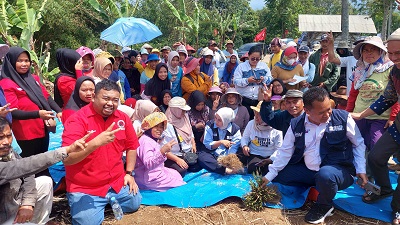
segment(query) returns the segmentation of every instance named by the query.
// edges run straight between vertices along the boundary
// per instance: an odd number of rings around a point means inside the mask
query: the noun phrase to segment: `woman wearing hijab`
[[[206,125],[204,135],[204,139],[203,143],[205,147],[198,153],[198,157],[199,165],[205,169],[211,172],[215,172],[219,174],[234,174],[238,172],[220,165],[218,164],[217,159],[220,156],[227,155],[232,153],[235,154],[240,146],[240,142],[241,136],[240,129],[233,121],[235,117],[233,110],[227,107],[223,107],[216,112],[215,117],[215,121],[211,121]]]
[[[150,54],[146,62],[146,66],[144,70],[141,74],[140,79],[141,90],[140,93],[142,93],[145,89],[145,84],[154,76],[156,67],[160,60],[158,56],[155,54]]]
[[[170,90],[171,86],[171,84],[168,78],[168,69],[167,65],[163,63],[159,63],[156,67],[155,71],[155,75],[145,84],[145,89],[144,93],[145,97],[149,98],[153,103],[157,104],[160,93],[165,90]]]
[[[131,96],[138,94],[140,94],[140,77],[141,75],[139,71],[136,67],[132,66],[133,64],[129,57],[125,57],[123,60],[121,68],[121,70],[126,76],[128,80],[131,90]],[[140,64],[136,62],[138,65]],[[131,57],[134,58],[136,57]]]
[[[0,80],[0,85],[3,89],[7,101],[10,105],[10,108],[18,108],[11,112],[13,118],[12,122],[12,126],[15,137],[22,150],[21,157],[27,157],[48,151],[49,139],[48,129],[46,125],[51,121],[55,125],[54,117],[52,110],[56,111],[56,117],[61,121],[62,114],[61,109],[48,93],[43,85],[39,82],[39,77],[30,73],[31,63],[31,59],[29,53],[25,50],[19,47],[11,47],[5,57],[2,72],[2,80]],[[48,171],[43,174],[49,174]]]
[[[167,118],[162,112],[155,112],[145,117],[141,126],[145,133],[139,139],[140,146],[137,151],[137,158],[135,168],[135,181],[141,190],[146,190],[165,191],[171,188],[186,184],[185,183],[180,175],[176,170],[165,167],[164,163],[170,153],[173,146],[177,145],[177,140],[172,140],[165,144],[160,145],[159,142],[162,137],[162,135],[167,126]]]
[[[197,148],[199,150],[202,145],[202,143],[205,126],[210,119],[210,111],[209,107],[205,104],[206,99],[203,93],[197,90],[193,92],[192,93],[189,98],[188,103],[191,109],[188,112],[189,117],[191,124]]]
[[[187,152],[191,152],[196,153],[197,150],[191,125],[187,112],[191,109],[186,103],[185,99],[181,97],[175,97],[170,100],[168,109],[165,114],[168,120],[168,125],[166,130],[163,135],[164,135],[164,140],[161,142],[164,144],[171,141],[171,140],[175,140],[178,144],[176,146],[172,146],[171,153],[168,153],[167,156],[168,160],[165,162],[165,166],[177,170],[184,177],[186,170],[195,171],[199,167],[196,165],[192,165],[190,169],[189,166],[183,159],[183,154]]]
[[[167,90],[162,91],[158,99],[158,105],[161,112],[165,113],[168,108],[169,101],[173,98],[171,90],[165,89]]]
[[[172,97],[176,97],[177,96],[182,97],[182,95],[181,80],[183,75],[183,71],[182,67],[179,66],[179,56],[178,52],[174,51],[171,51],[168,55],[168,60],[167,64],[168,68],[168,78],[171,82],[171,87]]]
[[[102,80],[104,79],[108,79],[110,76],[112,72],[112,62],[107,58],[103,57],[99,57],[95,59],[93,74],[93,78],[96,84]]]
[[[347,103],[346,111],[358,113],[361,112],[372,105],[383,93],[389,81],[389,76],[393,63],[385,57],[387,50],[380,37],[375,36],[367,38],[364,42],[362,42],[356,45],[353,51],[354,56],[357,60],[357,67],[350,78],[352,84]],[[373,115],[360,120],[356,121],[368,151],[371,150],[377,141],[388,127],[392,124],[399,110],[399,105],[397,102],[392,108],[379,115]]]
[[[214,86],[218,86],[219,84],[218,70],[217,69],[213,64],[214,53],[213,52],[210,48],[203,53],[203,58],[201,59],[200,68],[200,72],[201,72],[208,75],[208,76],[212,78],[213,87]]]
[[[81,76],[83,77],[78,78],[73,92],[68,102],[64,108],[63,111],[62,118],[62,122],[65,123],[69,117],[75,113],[77,111],[88,104],[93,101],[95,88],[95,84],[94,80],[90,77],[86,76]]]
[[[221,98],[221,102],[224,107],[228,107],[232,109],[234,112],[235,117],[233,122],[238,126],[239,126],[241,133],[243,133],[246,126],[249,121],[250,117],[248,110],[243,106],[241,105],[242,101],[242,96],[237,92],[235,88],[228,88],[226,92]]]
[[[284,83],[281,79],[276,78],[271,81],[272,86],[273,85],[272,89],[272,93],[273,97],[275,95],[283,96],[285,95],[287,91],[286,87]]]
[[[298,53],[295,47],[291,46],[291,47],[286,48],[283,52],[281,59],[273,68],[271,72],[273,78],[277,78],[282,80],[288,90],[293,89],[300,90],[302,84],[306,82],[303,81],[302,82],[292,85],[288,83],[295,82],[295,79],[292,78],[296,75],[299,76],[304,77],[304,72],[302,67],[301,64],[297,63]]]
[[[142,135],[141,125],[144,118],[154,112],[158,112],[160,111],[158,107],[152,102],[149,100],[138,100],[135,105],[133,117],[134,121],[133,125],[137,136],[140,137],[141,133]]]
[[[277,148],[281,147],[283,140],[283,136],[282,131],[277,130],[268,125],[261,119],[260,112],[262,101],[260,101],[257,107],[252,106],[253,111],[255,116],[253,120],[249,121],[245,129],[241,140],[242,154],[238,154],[238,158],[239,157],[245,166],[246,164],[248,169],[247,173],[251,174],[257,171],[257,168],[262,168],[258,171],[263,171],[263,167],[268,165],[260,162],[265,162],[265,159],[269,159],[271,155],[275,152]],[[268,162],[272,164],[272,159]]]
[[[76,71],[76,65],[81,57],[75,50],[65,48],[61,48],[56,51],[56,55],[58,67],[60,70],[60,74],[56,78],[54,82],[54,99],[57,104],[62,108],[66,105],[74,89],[76,80],[78,77],[82,75],[82,64],[81,60],[78,66],[78,71]],[[80,74],[77,76],[77,72]]]
[[[237,62],[238,57],[236,54],[232,54],[230,57],[230,58],[229,62],[226,63],[224,69],[222,78],[222,82],[225,82],[229,84],[233,84],[233,75],[237,66],[239,65],[238,60]]]

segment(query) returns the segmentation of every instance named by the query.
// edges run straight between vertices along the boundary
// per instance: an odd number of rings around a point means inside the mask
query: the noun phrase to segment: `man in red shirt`
[[[89,132],[94,132],[88,140],[88,145],[84,151],[70,154],[67,160],[64,161],[66,171],[67,195],[71,210],[72,220],[72,224],[101,224],[104,218],[104,208],[109,203],[111,198],[114,196],[121,206],[124,212],[134,212],[139,208],[142,198],[138,190],[138,187],[134,179],[134,167],[136,160],[136,149],[140,147],[131,122],[127,115],[117,109],[121,89],[116,83],[107,79],[96,84],[94,102],[89,104],[78,111],[67,120],[62,138],[62,146],[68,146]],[[124,167],[122,156],[126,150],[126,170]]]

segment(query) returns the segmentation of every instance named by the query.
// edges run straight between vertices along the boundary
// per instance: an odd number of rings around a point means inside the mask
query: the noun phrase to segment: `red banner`
[[[265,40],[266,36],[266,28],[265,28],[262,30],[255,36],[254,41],[254,42],[263,41]]]

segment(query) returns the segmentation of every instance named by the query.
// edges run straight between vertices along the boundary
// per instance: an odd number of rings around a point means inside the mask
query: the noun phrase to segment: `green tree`
[[[134,5],[128,0],[87,0],[90,5],[98,12],[100,13],[103,18],[107,21],[107,25],[109,25],[113,24],[116,20],[117,19],[123,17],[130,17],[134,16],[139,4],[139,0],[135,1]]]

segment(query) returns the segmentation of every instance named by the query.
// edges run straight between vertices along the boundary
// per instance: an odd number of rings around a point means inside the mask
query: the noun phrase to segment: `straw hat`
[[[164,131],[167,127],[167,118],[165,114],[161,112],[154,112],[144,118],[142,122],[141,128],[145,131],[150,129],[156,126],[161,123],[165,124],[164,125]]]
[[[258,101],[260,102],[256,105],[258,106],[250,106],[251,109],[257,112],[260,112],[261,106],[263,102],[264,101]]]

